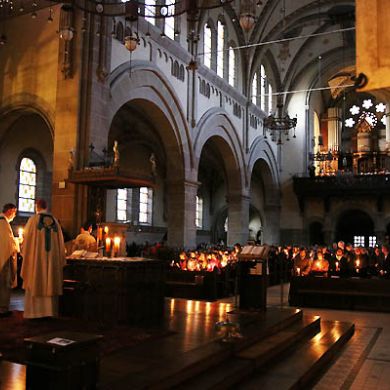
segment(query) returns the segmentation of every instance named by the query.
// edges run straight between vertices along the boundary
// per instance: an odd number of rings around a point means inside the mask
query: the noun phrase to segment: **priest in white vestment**
[[[9,203],[4,205],[2,214],[0,214],[0,318],[10,314],[9,307],[12,287],[15,285],[16,279],[16,255],[19,250],[18,242],[14,237],[10,223],[15,217],[17,210],[16,205]]]
[[[47,206],[46,201],[40,199],[36,201],[36,214],[29,219],[25,227],[23,249],[22,248],[23,260],[21,274],[25,291],[24,317],[29,319],[47,317],[58,316],[58,296],[62,295],[63,287],[63,268],[65,264],[65,249],[63,236],[60,225],[55,217],[47,211]]]

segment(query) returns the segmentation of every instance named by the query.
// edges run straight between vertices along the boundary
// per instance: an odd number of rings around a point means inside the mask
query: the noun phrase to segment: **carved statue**
[[[74,155],[72,150],[69,151],[68,166],[68,171],[72,171],[74,168]]]
[[[118,167],[119,165],[120,154],[119,151],[118,147],[118,143],[115,139],[113,148],[114,156],[114,162],[113,162],[115,167]]]
[[[151,172],[153,176],[156,176],[157,174],[157,164],[156,160],[155,155],[153,152],[150,156],[149,160],[151,164]]]

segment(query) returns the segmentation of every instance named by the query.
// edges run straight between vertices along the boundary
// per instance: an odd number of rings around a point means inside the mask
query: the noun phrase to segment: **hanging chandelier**
[[[293,130],[293,138],[296,138],[295,131],[297,121],[296,117],[292,118],[286,113],[283,112],[283,104],[277,104],[277,111],[275,114],[271,114],[266,118],[264,119],[263,123],[264,133],[267,129],[270,132],[272,140],[275,141],[277,140],[277,144],[280,145],[284,142],[282,142],[283,136],[288,142],[290,139],[290,130],[294,129]],[[266,136],[266,133],[263,134]]]
[[[235,0],[167,0],[163,1],[147,0],[55,0],[0,0],[0,18],[3,19],[13,15],[14,16],[19,13],[26,13],[31,12],[32,16],[36,14],[37,10],[51,6],[55,3],[60,4],[65,4],[81,10],[90,14],[95,14],[108,17],[119,16],[125,16],[137,21],[138,17],[159,18],[166,18],[178,16],[185,13],[193,14],[199,11],[222,7],[234,1]]]

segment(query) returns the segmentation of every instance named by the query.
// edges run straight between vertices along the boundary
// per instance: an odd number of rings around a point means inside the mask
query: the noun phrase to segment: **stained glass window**
[[[153,196],[153,190],[149,188],[145,187],[141,187],[140,189],[139,200],[139,222],[142,224],[146,224],[151,225],[152,223],[152,218]]]
[[[34,213],[34,206],[36,195],[36,186],[37,182],[36,177],[37,174],[36,165],[32,159],[27,158],[23,158],[20,164],[19,175],[19,193],[18,206],[19,210],[23,212]]]

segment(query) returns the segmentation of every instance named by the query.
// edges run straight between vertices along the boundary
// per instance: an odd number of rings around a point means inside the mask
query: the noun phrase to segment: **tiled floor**
[[[304,308],[304,314],[311,315],[319,315],[324,320],[333,320],[346,321],[355,323],[356,333],[344,349],[341,356],[332,365],[317,384],[315,389],[390,389],[390,313],[378,313]],[[235,303],[233,297],[214,303],[207,303],[194,301],[172,300],[167,300],[167,320],[171,329],[184,333],[182,349],[191,349],[195,343],[194,334],[198,343],[201,337],[205,340],[210,337],[210,330],[215,321],[225,319],[227,311],[231,310]],[[1,381],[0,390],[24,390],[25,366],[15,365],[9,365],[3,362],[0,366],[0,373]],[[268,288],[268,306],[288,306],[287,298],[288,284],[282,290],[279,286]],[[23,295],[19,293],[13,296],[11,310],[23,310]],[[206,319],[209,323],[203,325],[199,323],[201,317]],[[198,315],[203,312],[203,316]]]

